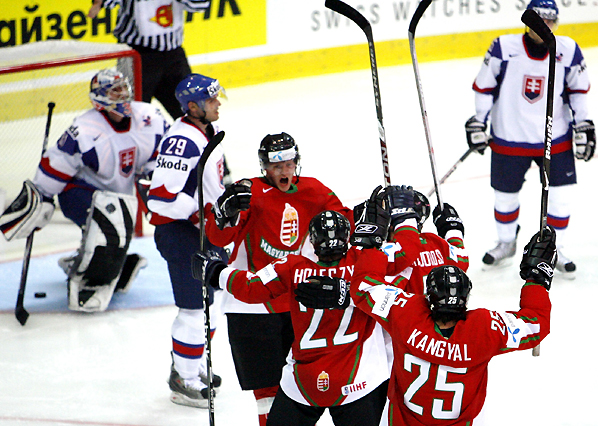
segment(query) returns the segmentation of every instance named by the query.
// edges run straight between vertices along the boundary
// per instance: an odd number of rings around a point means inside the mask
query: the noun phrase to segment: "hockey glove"
[[[227,187],[222,195],[218,199],[212,210],[215,216],[216,223],[219,229],[223,229],[227,223],[234,225],[236,222],[240,211],[243,211],[248,209],[250,205],[252,181],[245,179],[241,180],[241,181],[234,183]]]
[[[465,125],[466,134],[467,140],[469,147],[475,149],[479,153],[483,155],[485,150],[488,145],[488,136],[486,132],[487,127],[486,124],[477,120],[475,115],[468,119]]]
[[[378,186],[373,192],[369,200],[365,202],[365,206],[359,205],[354,209],[362,211],[359,216],[355,218],[355,230],[350,238],[351,245],[360,246],[364,248],[378,248],[383,244],[387,237],[390,224],[390,215],[387,209],[385,201],[385,192],[382,188],[382,186]]]
[[[341,278],[324,276],[310,276],[306,281],[298,284],[295,290],[295,300],[308,308],[317,309],[345,309],[349,306],[350,300],[349,290],[350,288],[350,283]]]
[[[577,159],[581,159],[588,161],[593,157],[596,146],[596,133],[594,124],[592,120],[585,120],[573,126],[574,136],[575,156]]]
[[[520,277],[525,280],[530,280],[542,285],[548,290],[550,289],[555,267],[557,261],[556,236],[555,230],[550,226],[545,226],[543,240],[540,240],[540,234],[539,232],[534,235],[524,249],[522,260],[520,266]]]
[[[206,252],[197,251],[192,257],[192,272],[193,278],[208,284],[214,288],[219,290],[219,277],[221,272],[226,268],[227,264],[222,259],[219,254],[210,250]]]
[[[389,186],[385,188],[386,200],[389,207],[391,219],[391,224],[393,229],[407,219],[414,218],[419,221],[420,217],[415,208],[415,195],[412,187],[403,185],[404,186]]]
[[[444,208],[441,212],[439,204],[434,208],[433,215],[433,221],[437,229],[437,232],[440,237],[445,238],[448,231],[453,230],[460,230],[464,235],[464,226],[462,221],[454,207],[447,203],[443,203]]]

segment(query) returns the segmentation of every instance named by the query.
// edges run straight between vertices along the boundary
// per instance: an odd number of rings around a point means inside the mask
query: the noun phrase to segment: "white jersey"
[[[127,129],[119,130],[99,111],[92,109],[77,117],[55,145],[45,152],[35,176],[34,183],[41,193],[50,197],[62,192],[70,185],[131,195],[135,194],[135,175],[153,170],[155,163],[156,149],[160,140],[167,129],[168,124],[158,109],[148,103],[138,102],[131,102],[132,115]]]
[[[544,147],[549,60],[548,53],[543,59],[537,59],[530,56],[524,43],[523,35],[504,35],[495,39],[487,52],[481,69],[472,86],[476,93],[476,118],[485,123],[490,115],[492,142],[491,146],[494,152],[507,155],[542,156]],[[552,136],[552,150],[554,154],[571,149],[571,121],[579,122],[588,119],[587,94],[590,84],[585,62],[581,50],[574,40],[568,37],[558,36],[556,40],[556,66],[555,70]]]
[[[152,214],[151,224],[157,225],[179,220],[190,220],[197,224],[198,201],[197,186],[197,167],[199,159],[209,141],[208,136],[184,116],[175,121],[159,145],[156,166],[152,179],[148,200],[148,207]],[[224,160],[222,146],[218,145],[207,160],[203,176],[203,192],[204,206],[209,203],[214,204],[224,190],[223,178],[224,172]],[[218,133],[218,128],[214,125],[214,133]]]

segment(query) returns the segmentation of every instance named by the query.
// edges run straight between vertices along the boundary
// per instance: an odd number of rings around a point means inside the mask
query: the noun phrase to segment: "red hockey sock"
[[[254,396],[257,402],[259,425],[262,426],[266,426],[267,417],[279,387],[278,385],[271,387],[253,390]]]

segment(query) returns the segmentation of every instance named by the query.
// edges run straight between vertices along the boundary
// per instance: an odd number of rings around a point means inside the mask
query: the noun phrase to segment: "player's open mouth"
[[[284,185],[288,184],[289,180],[289,178],[284,177],[286,178],[281,178],[280,181],[280,183]]]

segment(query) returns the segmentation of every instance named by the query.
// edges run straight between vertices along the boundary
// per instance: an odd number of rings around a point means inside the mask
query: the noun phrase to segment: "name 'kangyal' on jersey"
[[[444,339],[436,339],[425,334],[420,330],[415,327],[410,336],[407,340],[407,344],[430,355],[450,361],[472,361],[468,354],[468,349],[467,344],[451,343]]]

